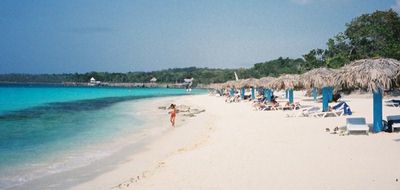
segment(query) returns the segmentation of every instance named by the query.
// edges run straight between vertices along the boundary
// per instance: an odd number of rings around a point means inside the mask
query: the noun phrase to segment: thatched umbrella
[[[271,98],[273,94],[272,90],[270,88],[270,84],[277,78],[273,77],[271,77],[267,76],[269,77],[264,77],[260,78],[258,82],[259,84],[259,86],[264,87],[264,97],[266,97],[268,101],[271,101]]]
[[[381,131],[382,127],[382,90],[388,89],[392,89],[399,82],[397,77],[400,71],[400,61],[393,59],[386,59],[380,58],[378,59],[366,59],[355,61],[341,68],[337,73],[334,79],[338,87],[347,88],[361,88],[373,92],[374,110],[374,122],[373,131],[377,132]]]
[[[223,94],[222,95],[223,91],[222,93],[223,84],[225,83],[212,83],[206,86],[211,89],[212,89],[220,95],[222,96]]]
[[[332,85],[333,87],[334,83],[333,79],[336,73],[335,70],[327,68],[321,67],[322,68],[317,68],[309,71],[301,75],[300,77],[302,85],[307,88],[312,88],[312,92],[314,99],[314,101],[316,101],[317,95],[317,88],[322,89],[323,99],[322,104],[323,102],[323,111],[327,111],[328,109],[328,104],[331,99],[332,99],[333,95],[333,90]]]
[[[230,96],[233,96],[235,92],[235,88],[238,86],[238,82],[233,80],[229,81],[228,81],[223,84],[223,89],[224,87],[227,91],[229,88],[229,92]]]
[[[386,59],[380,58],[378,59],[366,59],[355,61],[341,68],[337,73],[334,79],[337,86],[344,88],[358,88],[365,89],[372,92],[373,91],[389,90],[396,86],[397,81],[400,70],[400,61],[393,59]]]
[[[241,91],[242,98],[244,98],[244,88],[246,88],[250,87],[251,89],[251,98],[254,99],[255,99],[255,87],[259,86],[259,80],[254,78],[249,78],[247,79],[243,79],[238,81],[238,86],[240,86],[242,88]]]
[[[335,70],[327,68],[322,67],[320,68],[314,69],[309,71],[305,73],[300,76],[300,80],[303,86],[307,88],[320,88],[320,89],[327,86],[333,86],[334,84],[333,80],[336,73]]]
[[[225,83],[213,83],[209,85],[210,88],[215,89],[222,89],[224,84]]]
[[[222,84],[223,88],[229,88],[235,86],[236,86],[237,82],[236,84],[236,81],[230,80],[232,81],[228,81]]]
[[[284,74],[286,75],[282,75],[271,82],[270,85],[273,89],[280,90],[285,89],[283,90],[287,90],[286,93],[288,94],[290,103],[293,103],[293,90],[295,87],[299,87],[301,85],[300,80],[300,75],[296,74],[288,75],[290,74]]]
[[[259,84],[259,86],[266,87],[268,87],[269,88],[271,83],[276,79],[275,77],[271,77],[267,76],[269,77],[264,77],[260,78],[258,82]]]
[[[271,88],[278,90],[288,89],[292,89],[296,87],[300,86],[300,75],[296,74],[291,74],[293,75],[288,74],[284,74],[274,80],[269,84]]]
[[[238,85],[241,87],[254,87],[259,86],[259,82],[258,79],[253,78],[249,78],[247,79],[243,79],[238,81]]]

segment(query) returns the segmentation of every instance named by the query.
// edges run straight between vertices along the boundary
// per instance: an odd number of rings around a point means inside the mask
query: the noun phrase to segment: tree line
[[[301,58],[293,59],[280,57],[276,59],[260,63],[254,64],[251,68],[229,69],[199,68],[195,67],[177,68],[148,72],[131,72],[123,73],[95,72],[64,74],[41,74],[37,75],[29,74],[4,74],[0,75],[0,81],[7,82],[47,82],[51,83],[72,82],[88,82],[92,76],[97,80],[105,82],[120,83],[130,82],[135,83],[149,82],[151,78],[156,77],[158,82],[167,83],[183,82],[183,78],[194,78],[196,83],[208,84],[218,82],[223,82],[234,79],[234,72],[236,72],[240,78],[258,78],[266,76],[278,76],[283,73],[290,74],[299,74],[315,68],[323,67],[334,68],[339,68],[348,63],[354,60],[368,58],[382,57],[389,58],[400,59],[400,16],[394,11],[390,9],[386,11],[378,11],[368,14],[364,14],[355,18],[350,22],[346,24],[346,29],[328,40],[326,49],[317,48],[311,50]]]

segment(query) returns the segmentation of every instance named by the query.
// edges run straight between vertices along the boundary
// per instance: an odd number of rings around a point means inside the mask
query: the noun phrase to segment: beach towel
[[[341,102],[336,105],[332,107],[335,110],[340,111],[338,110],[343,110],[344,115],[352,115],[352,112],[349,106],[346,102]]]

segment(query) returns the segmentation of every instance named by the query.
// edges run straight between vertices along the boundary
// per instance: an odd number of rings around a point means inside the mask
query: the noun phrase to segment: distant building
[[[154,77],[150,79],[150,82],[153,83],[157,82],[157,78]]]
[[[191,90],[193,82],[194,79],[192,78],[185,78],[184,80],[184,84],[186,87],[187,92],[191,92],[192,88]]]
[[[88,85],[90,86],[101,85],[101,81],[96,81],[94,77],[91,77],[91,78]]]

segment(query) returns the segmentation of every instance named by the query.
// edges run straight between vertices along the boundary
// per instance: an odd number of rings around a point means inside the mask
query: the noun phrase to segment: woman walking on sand
[[[172,125],[172,127],[175,127],[176,111],[176,106],[175,104],[171,104],[169,108],[171,110],[169,111],[170,117],[170,121]]]

